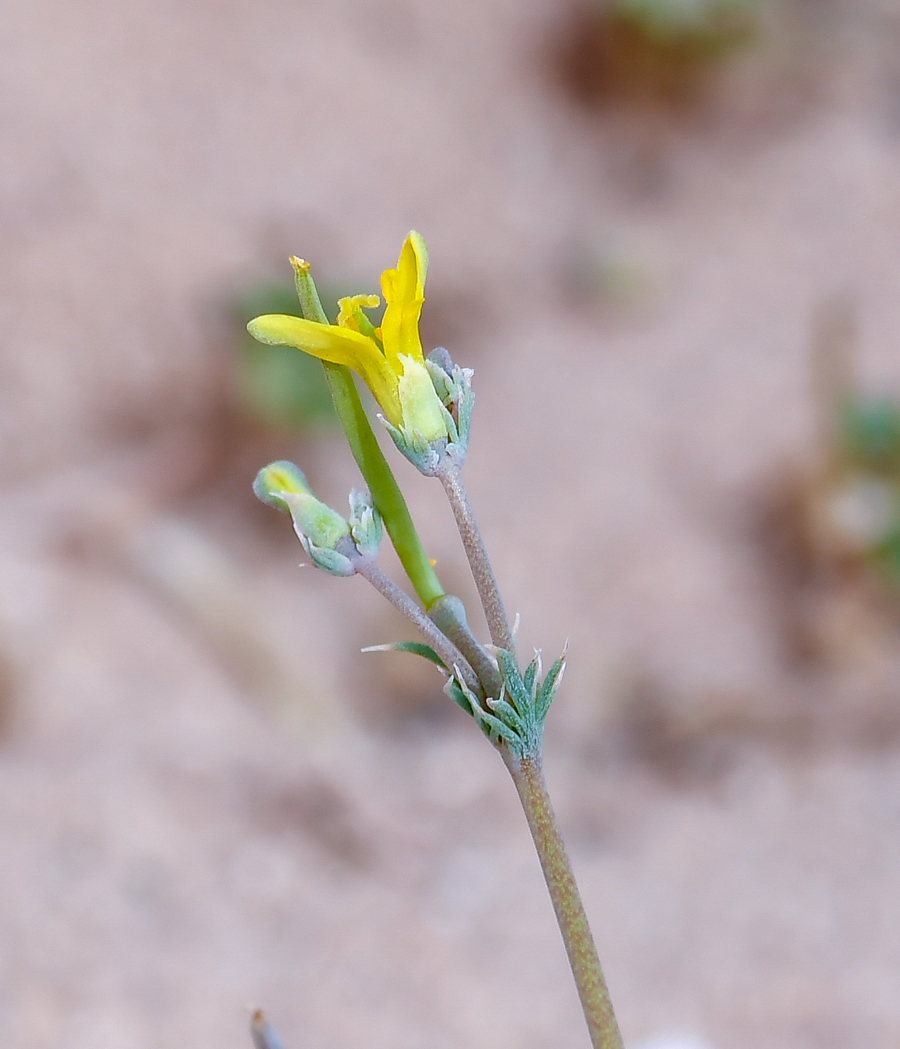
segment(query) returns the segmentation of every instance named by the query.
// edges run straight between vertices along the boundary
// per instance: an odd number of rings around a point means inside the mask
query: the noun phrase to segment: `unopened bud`
[[[383,532],[381,519],[368,493],[363,493],[353,490],[350,494],[350,509],[349,524],[352,537],[358,551],[364,557],[375,558],[379,550]]]
[[[290,461],[283,460],[271,463],[259,471],[253,483],[254,494],[263,502],[286,513],[291,512],[283,497],[285,493],[312,495],[312,491],[303,472]]]
[[[315,565],[333,575],[352,575],[355,571],[352,556],[355,551],[348,521],[331,508],[316,498],[300,468],[287,461],[279,461],[262,469],[257,476],[253,486],[255,494],[263,501],[290,514],[298,538]],[[345,547],[341,552],[337,549],[339,545]]]
[[[377,556],[382,536],[381,518],[368,495],[355,491],[350,493],[350,516],[347,520],[315,496],[301,470],[289,461],[278,461],[264,468],[258,473],[253,486],[255,494],[265,503],[290,514],[297,535],[303,547],[315,565],[331,574],[343,576],[354,575],[359,557],[373,559]]]

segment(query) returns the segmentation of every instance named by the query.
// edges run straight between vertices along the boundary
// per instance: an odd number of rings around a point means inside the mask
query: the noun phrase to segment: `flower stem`
[[[451,506],[475,582],[493,644],[508,651],[515,657],[515,642],[493,569],[461,476],[459,467],[446,456],[438,473]]]
[[[504,747],[503,754],[517,791],[532,835],[563,938],[594,1049],[623,1049],[623,1044],[593,938],[562,838],[558,828],[544,779],[540,754],[518,759]]]
[[[383,454],[364,410],[350,369],[345,366],[322,361],[336,412],[354,457],[401,562],[417,594],[427,609],[445,593],[431,563],[426,554],[412,520],[405,500],[388,463]],[[307,262],[292,257],[296,288],[303,315],[308,320],[323,324],[328,322]]]
[[[467,686],[479,697],[485,695],[481,684],[465,656],[419,608],[412,599],[371,560],[363,557],[354,562],[357,573],[362,576],[417,627],[444,663],[451,675],[457,670]]]
[[[405,571],[424,606],[428,608],[445,593],[419,538],[403,495],[375,437],[361,402],[350,370],[345,366],[323,362],[334,404],[354,457]]]

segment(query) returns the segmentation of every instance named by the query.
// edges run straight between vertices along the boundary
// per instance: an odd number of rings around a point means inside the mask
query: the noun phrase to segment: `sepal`
[[[473,371],[456,366],[445,348],[437,348],[426,358],[423,373],[415,375],[417,386],[430,380],[428,393],[434,392],[435,398],[421,396],[421,402],[429,407],[427,412],[403,411],[404,423],[399,428],[384,418],[384,423],[400,452],[425,476],[436,476],[446,461],[450,460],[461,467],[467,457],[471,420],[474,403],[472,384]],[[429,436],[440,429],[444,432],[435,439]],[[414,425],[418,416],[423,420],[423,426]],[[435,411],[440,412],[440,425],[434,415]],[[405,394],[401,388],[401,400]]]
[[[334,576],[345,577],[354,575],[356,571],[354,559],[334,549],[317,546],[301,533],[295,523],[295,530],[304,549],[314,566]]]
[[[350,537],[350,526],[346,519],[310,493],[281,492],[279,497],[287,506],[293,522],[295,531],[302,540],[307,540],[315,546],[334,550],[341,540]]]
[[[373,559],[377,557],[383,534],[383,530],[381,518],[369,494],[352,490],[349,497],[350,507],[350,515],[348,521],[352,538],[357,549],[361,556]]]
[[[443,405],[447,416],[449,440],[445,451],[459,466],[463,465],[467,456],[471,421],[474,404],[474,392],[472,386],[473,370],[456,365],[445,348],[439,346],[429,354],[425,363],[439,399]]]

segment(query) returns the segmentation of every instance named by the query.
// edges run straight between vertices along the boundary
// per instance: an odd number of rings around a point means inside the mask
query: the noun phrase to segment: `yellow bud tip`
[[[291,256],[289,261],[296,273],[306,273],[310,271],[311,265],[308,261],[299,258],[295,256]]]
[[[429,559],[429,562],[432,567],[435,567],[437,563],[438,562],[434,559]]]

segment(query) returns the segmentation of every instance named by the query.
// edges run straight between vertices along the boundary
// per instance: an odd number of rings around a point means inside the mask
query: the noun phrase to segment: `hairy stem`
[[[496,662],[479,643],[468,625],[465,607],[458,597],[446,595],[433,604],[428,611],[428,616],[449,640],[459,648],[469,662],[482,685],[486,696],[497,698],[501,695],[502,681]]]
[[[444,663],[451,675],[456,668],[465,683],[478,697],[483,697],[484,692],[478,678],[465,656],[419,608],[411,598],[372,561],[361,557],[355,564],[357,574],[361,575],[380,593],[415,625]]]
[[[515,657],[515,643],[494,572],[461,476],[459,467],[446,457],[438,474],[452,508],[481,602],[493,644],[508,651]]]
[[[540,755],[518,759],[503,747],[504,758],[520,798],[535,845],[563,938],[594,1049],[623,1049],[623,1044],[593,938],[574,876],[556,821],[544,779]]]

